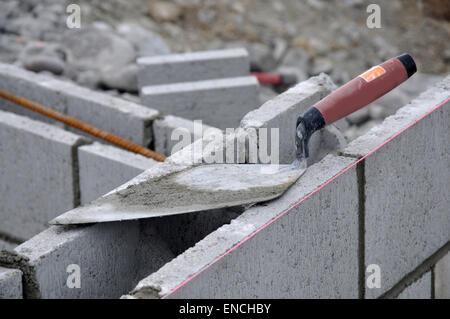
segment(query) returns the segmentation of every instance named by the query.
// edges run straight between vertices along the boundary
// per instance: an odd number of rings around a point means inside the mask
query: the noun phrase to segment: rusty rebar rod
[[[113,134],[69,116],[63,113],[56,111],[51,108],[17,95],[11,93],[0,88],[0,97],[31,110],[58,121],[101,139],[125,149],[163,163],[166,158],[165,156],[151,150],[147,148],[132,142]]]

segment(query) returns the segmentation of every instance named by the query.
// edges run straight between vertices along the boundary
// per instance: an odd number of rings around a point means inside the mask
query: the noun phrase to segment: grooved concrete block
[[[433,112],[383,146],[365,160],[365,264],[379,264],[382,274],[382,288],[366,290],[366,297],[373,298],[385,292],[450,240],[450,198],[448,190],[448,182],[450,178],[450,117],[449,112],[450,100],[436,110],[435,108],[449,98],[450,76],[446,80],[423,94],[408,105],[399,110],[395,115],[386,119],[383,123],[349,144],[344,153],[353,157],[364,156],[415,121],[435,109]]]
[[[60,214],[78,205],[78,168],[76,162],[76,153],[79,146],[87,142],[84,138],[56,127],[7,112],[0,111],[0,181],[0,217],[2,221],[0,225],[0,232],[19,239],[27,239],[47,228],[47,222]]]
[[[156,232],[148,227],[145,233],[140,231],[141,227],[137,220],[127,222],[106,223],[87,226],[67,227],[53,226],[24,243],[15,249],[17,256],[3,256],[2,263],[9,263],[13,265],[21,259],[20,265],[26,272],[24,291],[28,298],[117,298],[133,287],[139,279],[157,269],[174,257],[172,253]],[[77,281],[79,277],[80,289],[72,284]],[[79,272],[73,269],[79,265]]]
[[[428,272],[419,279],[413,283],[400,293],[397,299],[431,299],[431,293],[432,289],[431,280],[431,272]]]
[[[210,130],[218,130],[201,122],[201,126],[193,121],[174,116],[169,115],[161,119],[155,120],[153,124],[155,151],[166,156],[170,156],[174,147],[177,146],[177,149],[183,145],[187,146],[188,145],[202,137],[202,134]],[[197,126],[198,132],[194,131]]]
[[[93,143],[95,144],[83,146],[78,149],[80,191],[81,205],[96,199],[117,187],[133,178],[154,165],[156,161],[146,157],[126,151],[110,145],[106,145],[98,143]]]
[[[24,70],[15,66],[0,63],[0,86],[4,89],[50,107],[58,111],[62,112],[112,133],[116,134],[133,142],[146,146],[152,141],[151,121],[158,116],[158,112],[147,107],[84,88],[74,84]],[[22,114],[42,121],[52,123],[56,122],[31,111],[26,110],[22,107],[0,99],[0,109]]]
[[[261,107],[248,113],[241,121],[241,127],[245,129],[256,128],[279,129],[279,144],[280,164],[286,164],[291,163],[295,157],[295,134],[297,118],[310,107],[330,93],[335,87],[331,79],[325,74],[321,74],[299,84],[262,105]],[[333,127],[328,127],[313,135],[310,142],[310,154],[309,165],[319,160],[329,153],[343,147],[346,143],[344,138],[337,129]],[[335,125],[340,128],[345,128],[345,121],[340,121]],[[268,145],[270,150],[270,138]]]
[[[255,77],[248,76],[246,77],[240,77],[181,83],[143,87],[141,91],[141,97],[144,104],[150,107],[158,110],[163,114],[170,114],[192,120],[202,120],[205,124],[216,127],[221,129],[238,127],[241,119],[244,115],[258,106],[258,83]]]
[[[435,266],[434,272],[435,282],[434,284],[435,288],[435,299],[450,299],[450,253],[446,253],[448,254],[438,262]]]
[[[0,299],[23,299],[22,292],[22,271],[15,269],[9,269],[0,267]]]
[[[139,58],[137,62],[140,68],[138,79],[140,87],[163,84],[169,84],[183,82],[199,81],[223,78],[244,76],[249,75],[250,69],[250,63],[248,53],[245,49],[231,49],[227,50],[208,51],[189,53]]]
[[[355,168],[350,169],[315,193],[290,211],[283,213],[290,207],[351,165],[355,163],[355,159],[327,156],[323,161],[310,167],[303,177],[280,198],[262,205],[253,206],[238,217],[209,235],[185,252],[139,283],[130,295],[139,298],[154,298],[166,295],[186,280],[206,267],[210,266],[169,297],[177,298],[312,298],[317,297],[328,298],[358,298],[358,193]],[[243,240],[243,244],[230,252],[214,264],[210,264]],[[246,238],[271,221],[273,222],[250,239]]]

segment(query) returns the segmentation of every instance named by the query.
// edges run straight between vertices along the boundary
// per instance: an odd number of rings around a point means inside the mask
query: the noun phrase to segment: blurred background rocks
[[[273,0],[80,0],[82,29],[68,29],[66,7],[74,1],[50,0],[1,0],[0,5],[0,61],[15,64],[36,72],[46,72],[91,88],[137,100],[136,57],[182,52],[239,47],[245,47],[250,52],[253,71],[294,73],[300,81],[323,72],[329,74],[337,85],[343,84],[368,68],[406,51],[416,59],[420,73],[399,88],[368,108],[349,117],[348,139],[352,139],[390,115],[449,71],[450,67],[450,0],[380,0],[382,29],[369,29],[366,25],[368,14],[365,9],[373,1],[361,0],[309,0],[305,1]],[[261,88],[261,100],[264,101],[279,93],[270,88]]]

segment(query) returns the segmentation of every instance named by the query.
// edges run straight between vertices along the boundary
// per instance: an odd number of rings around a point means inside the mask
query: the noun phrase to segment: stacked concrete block
[[[210,212],[202,212],[162,219],[151,219],[136,221],[125,221],[73,227],[53,226],[17,247],[13,253],[0,252],[0,264],[15,268],[20,268],[24,274],[24,292],[26,298],[116,298],[124,294],[137,284],[138,280],[157,270],[187,248],[221,225],[236,217],[239,212],[225,211],[214,214]],[[180,170],[187,167],[176,167],[167,163],[158,163],[116,190],[123,190],[133,184],[138,184],[152,176],[163,176]],[[77,210],[88,210],[95,215],[95,206],[80,206]],[[80,274],[80,287],[74,286],[77,266]],[[99,199],[113,204],[111,194]]]
[[[212,130],[219,131],[221,130],[216,129],[201,122],[196,122],[178,117],[169,115],[161,119],[155,120],[153,124],[155,151],[164,155],[169,156],[173,153],[172,150],[175,152],[184,146],[188,145],[202,137],[204,133],[210,132]],[[197,127],[198,132],[194,131]]]
[[[154,165],[157,161],[111,146],[98,143],[83,146],[78,149],[79,181],[81,205],[96,199],[131,179]]]
[[[0,263],[9,267],[20,268],[24,274],[24,294],[26,298],[117,298],[132,287],[138,279],[157,269],[173,257],[172,253],[159,238],[155,231],[142,234],[138,221],[111,223],[79,227],[51,227],[15,249],[14,253],[0,253]]]
[[[22,271],[15,269],[9,269],[0,267],[0,299],[22,299]]]
[[[135,298],[155,298],[165,296],[173,298],[285,298],[341,297],[358,298],[358,191],[356,182],[356,170],[348,166],[355,164],[355,159],[328,156],[321,162],[310,167],[304,176],[279,199],[250,208],[230,223],[220,228],[153,274],[141,281],[130,295]],[[300,203],[303,198],[328,181],[330,183]],[[188,282],[172,294],[169,293],[188,280]],[[350,169],[332,181],[345,168]]]
[[[79,204],[78,183],[77,150],[79,146],[88,143],[85,139],[79,136],[50,125],[32,120],[12,113],[0,111],[0,181],[0,213],[1,217],[0,232],[8,236],[22,240],[27,239],[47,228],[48,221]]]
[[[409,286],[402,292],[399,294],[398,299],[432,299],[432,285],[431,283],[432,279],[431,272],[428,272],[420,278]]]
[[[450,224],[448,186],[450,178],[450,153],[449,122],[450,102],[449,97],[450,77],[447,77],[443,82],[423,94],[363,136],[355,140],[345,149],[344,154],[353,157],[363,157],[382,145],[384,145],[364,160],[364,201],[365,265],[376,264],[380,266],[382,274],[382,284],[380,289],[366,289],[366,297],[371,298],[380,296],[413,270],[450,240]],[[401,132],[401,134],[392,139],[390,138]]]
[[[205,124],[213,126],[221,129],[238,127],[241,119],[245,114],[257,107],[258,103],[258,83],[256,78],[249,76],[244,77],[239,77],[190,82],[185,82],[172,84],[149,86],[143,87],[141,91],[141,98],[144,104],[165,114],[170,114],[192,120],[203,120]]]
[[[306,110],[331,92],[335,87],[330,78],[326,74],[321,74],[299,84],[271,100],[267,102],[259,108],[247,114],[242,120],[240,126],[245,129],[257,129],[266,128],[270,131],[272,129],[279,129],[279,144],[280,164],[286,164],[291,163],[295,157],[295,135],[297,118]],[[329,153],[345,146],[345,139],[335,127],[328,127],[313,135],[310,142],[310,164],[319,160]],[[346,121],[338,121],[337,127],[344,128]],[[270,138],[267,145],[270,151]]]
[[[4,89],[50,107],[105,130],[142,145],[147,146],[152,142],[152,121],[158,116],[158,112],[146,107],[80,87],[74,84],[24,70],[15,66],[0,64],[0,86]],[[22,114],[41,121],[54,123],[55,122],[31,111],[26,110],[22,107],[0,99],[0,109]]]
[[[250,65],[248,52],[244,49],[230,49],[228,50],[220,50],[158,56],[138,58],[137,62],[140,68],[138,79],[140,87],[152,85],[168,84],[184,82],[199,81],[214,79],[244,76],[248,75],[250,71]]]
[[[450,299],[450,253],[447,253],[445,257],[440,260],[435,266],[434,271],[434,275],[435,299]]]
[[[211,51],[140,58],[138,62],[140,67],[139,76],[139,83],[142,101],[145,105],[158,110],[165,115],[170,114],[192,120],[202,120],[207,124],[221,129],[238,127],[241,117],[258,105],[258,81],[253,77],[249,76],[250,66],[248,54],[245,49],[231,49],[229,50]]]

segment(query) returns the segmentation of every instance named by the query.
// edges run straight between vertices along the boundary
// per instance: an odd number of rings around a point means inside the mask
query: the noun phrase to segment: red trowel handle
[[[369,70],[357,77],[326,97],[315,105],[322,115],[325,121],[326,125],[330,124],[360,109],[376,100],[398,86],[405,81],[416,72],[416,66],[413,59],[408,54],[404,54],[396,58],[393,58]]]
[[[306,111],[297,121],[297,134],[303,143],[307,143],[310,136],[316,131],[360,109],[376,100],[390,91],[405,81],[414,74],[417,70],[415,62],[409,54],[404,54],[398,57],[393,58],[367,71],[349,82],[326,97]],[[305,145],[306,157],[308,154],[307,145]]]

